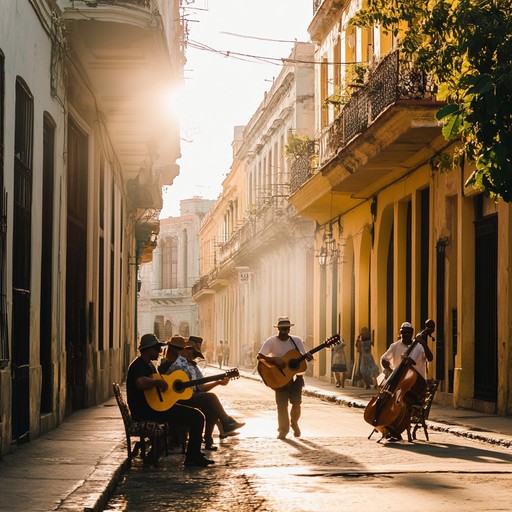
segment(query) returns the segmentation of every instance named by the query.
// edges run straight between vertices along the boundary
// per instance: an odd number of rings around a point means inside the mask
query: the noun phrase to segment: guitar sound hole
[[[184,387],[182,382],[180,381],[176,381],[173,385],[174,390],[177,392],[179,392],[183,391]]]
[[[297,369],[299,365],[297,361],[294,359],[289,361],[289,367],[292,371],[293,370]]]

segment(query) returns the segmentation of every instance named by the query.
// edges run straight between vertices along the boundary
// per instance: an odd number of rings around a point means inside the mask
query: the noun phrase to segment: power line
[[[335,62],[331,61],[312,61],[299,59],[270,57],[236,52],[229,50],[218,50],[202,43],[193,40],[189,40],[189,46],[198,50],[207,51],[220,55],[240,60],[251,61],[251,60],[264,62],[275,65],[283,65],[287,63],[311,64],[318,65],[348,65],[365,64],[366,61]]]
[[[240,34],[229,32],[222,31],[219,33],[229,35],[236,37],[251,39],[254,39],[264,41],[283,43],[294,43],[298,42],[297,39],[291,40],[284,40],[267,38],[255,36]]]

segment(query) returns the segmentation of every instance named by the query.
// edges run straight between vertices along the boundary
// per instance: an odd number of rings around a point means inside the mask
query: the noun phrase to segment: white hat
[[[275,324],[274,326],[275,328],[286,327],[290,327],[294,325],[295,324],[290,323],[288,316],[284,316],[282,317],[278,317],[276,326]]]
[[[400,328],[401,329],[409,329],[413,330],[413,327],[411,323],[407,322],[403,322]]]

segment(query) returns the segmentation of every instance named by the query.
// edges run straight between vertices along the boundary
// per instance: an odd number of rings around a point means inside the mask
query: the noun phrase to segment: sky
[[[181,157],[177,162],[180,167],[180,174],[169,187],[164,187],[164,204],[160,218],[180,216],[179,207],[180,200],[198,196],[208,199],[217,199],[222,190],[222,182],[229,171],[232,161],[232,144],[234,127],[247,124],[282,68],[273,62],[264,63],[259,59],[234,55],[239,54],[279,59],[288,57],[295,41],[309,41],[308,26],[312,19],[313,0],[190,0],[184,0],[182,4],[190,6],[184,10],[189,30],[189,43],[186,50],[187,61],[184,71],[184,86],[175,100],[175,106],[180,117],[181,129]],[[198,48],[210,47],[214,51]],[[232,52],[228,58],[226,52]]]

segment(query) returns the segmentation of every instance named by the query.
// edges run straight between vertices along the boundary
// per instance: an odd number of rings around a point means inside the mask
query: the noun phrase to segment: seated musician
[[[413,341],[413,334],[414,330],[412,326],[408,321],[401,324],[400,333],[400,338],[389,346],[388,350],[382,355],[380,362],[387,377],[395,369],[406,356],[406,352]],[[433,355],[426,342],[426,337],[418,337],[418,342],[409,355],[408,358],[411,364],[426,382],[427,374],[427,361],[432,361]],[[401,436],[395,436],[396,438],[390,438],[391,441],[401,440]]]
[[[217,395],[211,391],[215,386],[228,384],[230,379],[226,378],[212,382],[201,384],[193,388],[194,395],[189,400],[179,400],[177,403],[199,408],[204,414],[206,418],[204,433],[205,450],[216,451],[217,449],[213,442],[213,433],[215,425],[219,422],[219,430],[221,430],[221,438],[238,434],[236,430],[244,426],[245,422],[239,422],[227,414]],[[186,372],[190,380],[202,379],[203,375],[195,362],[196,357],[204,357],[191,343],[185,341],[183,337],[175,335],[170,340],[165,358],[168,363],[161,365],[160,371],[167,366],[166,373],[169,374],[178,369]]]
[[[215,462],[204,457],[201,451],[201,441],[205,420],[204,414],[197,408],[176,404],[166,411],[161,412],[153,410],[147,402],[144,391],[155,388],[165,391],[168,387],[167,382],[160,378],[153,378],[152,375],[157,373],[152,361],[157,359],[163,345],[154,334],[144,334],[141,339],[139,347],[140,356],[133,360],[129,367],[126,382],[126,389],[129,408],[132,416],[135,421],[155,420],[162,423],[168,423],[186,426],[189,430],[189,441],[187,445],[185,464],[187,466],[206,467]]]

